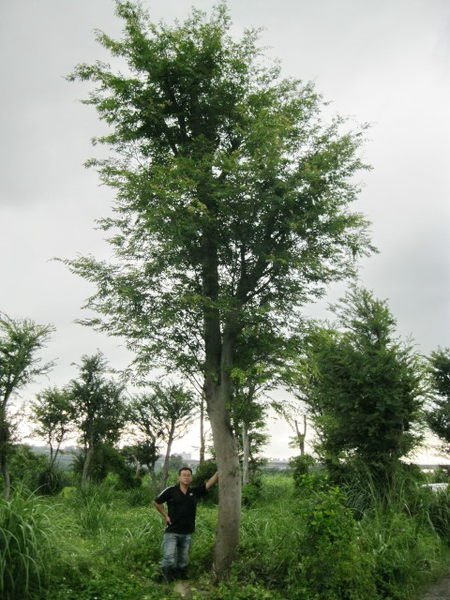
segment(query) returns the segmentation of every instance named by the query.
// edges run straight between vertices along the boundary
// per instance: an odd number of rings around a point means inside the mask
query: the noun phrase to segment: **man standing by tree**
[[[188,467],[182,467],[178,472],[178,484],[167,488],[160,493],[155,500],[155,507],[162,516],[166,527],[164,535],[162,568],[165,581],[169,582],[177,578],[186,578],[186,570],[188,562],[188,556],[195,527],[196,507],[198,499],[206,495],[208,490],[219,480],[217,471],[208,481],[198,486],[190,487],[192,480],[192,470]],[[163,503],[167,503],[167,513],[164,509]]]

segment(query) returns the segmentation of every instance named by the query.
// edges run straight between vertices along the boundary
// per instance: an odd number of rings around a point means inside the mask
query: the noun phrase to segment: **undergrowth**
[[[217,506],[205,504],[199,506],[190,567],[193,600],[370,600],[404,600],[414,598],[423,584],[442,571],[448,559],[449,523],[449,494],[436,494],[408,483],[390,491],[390,500],[369,497],[356,489],[332,486],[320,472],[305,474],[294,487],[292,476],[284,475],[265,475],[249,506],[243,509],[240,548],[229,581],[215,586],[210,577],[217,520]],[[57,497],[40,499],[23,493],[16,493],[10,502],[2,502],[0,511],[1,597],[7,600],[160,600],[180,597],[170,587],[158,583],[163,528],[160,516],[152,506],[153,490],[122,491],[106,486],[95,486],[82,492],[75,488],[66,489]]]

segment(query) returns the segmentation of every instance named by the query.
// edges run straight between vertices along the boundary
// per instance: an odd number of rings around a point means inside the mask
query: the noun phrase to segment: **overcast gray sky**
[[[360,281],[379,297],[388,299],[402,337],[412,336],[419,351],[426,353],[438,346],[450,346],[450,166],[450,1],[441,0],[230,0],[229,5],[236,35],[249,26],[264,27],[261,40],[269,56],[281,58],[284,75],[314,81],[319,92],[332,103],[330,109],[371,125],[363,154],[374,170],[361,175],[362,191],[356,207],[371,219],[373,240],[381,253],[361,262]],[[95,28],[119,36],[122,23],[115,17],[113,0],[25,0],[0,3],[0,80],[2,84],[0,120],[1,141],[0,154],[0,311],[17,318],[31,318],[40,323],[52,323],[57,327],[45,356],[58,359],[51,376],[24,391],[24,398],[50,383],[61,386],[77,373],[73,364],[84,354],[102,350],[115,368],[125,367],[130,357],[121,344],[73,323],[82,315],[81,305],[92,290],[87,283],[70,274],[62,264],[50,260],[53,256],[68,257],[89,253],[106,258],[110,251],[100,232],[94,230],[94,219],[109,212],[113,192],[100,186],[96,173],[83,167],[83,162],[95,154],[89,140],[103,130],[93,109],[78,102],[87,95],[86,84],[66,82],[64,78],[77,63],[109,58],[93,38]],[[215,3],[205,0],[144,0],[155,21],[186,17],[192,5],[207,10]],[[287,446],[288,431],[283,424],[271,423],[272,440],[266,454],[285,458],[293,453]],[[193,434],[175,448],[188,450],[197,443]],[[325,316],[326,302],[309,310],[313,316]],[[330,300],[345,290],[341,285],[330,291]]]

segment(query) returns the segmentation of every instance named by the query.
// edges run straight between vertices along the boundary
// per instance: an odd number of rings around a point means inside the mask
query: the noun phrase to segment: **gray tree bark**
[[[169,471],[169,467],[170,455],[174,437],[175,425],[172,421],[168,439],[166,453],[162,471],[162,483],[165,488],[168,479]]]
[[[250,442],[248,432],[248,427],[244,422],[242,425],[242,447],[243,451],[242,470],[242,486],[248,485],[250,480],[249,475],[249,469],[250,447]]]

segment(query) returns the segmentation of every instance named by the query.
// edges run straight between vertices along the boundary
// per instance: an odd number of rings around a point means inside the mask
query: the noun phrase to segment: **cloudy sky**
[[[262,27],[261,41],[269,56],[281,58],[284,75],[313,81],[326,100],[332,101],[331,110],[350,117],[355,123],[371,123],[363,155],[374,169],[361,176],[362,191],[356,207],[371,219],[373,240],[381,253],[361,262],[360,281],[382,298],[388,299],[402,337],[413,337],[419,352],[427,353],[438,346],[450,346],[450,159],[450,3],[446,0],[376,0],[229,0],[235,35],[250,26]],[[94,220],[109,212],[113,193],[100,185],[96,173],[83,167],[83,162],[95,153],[89,139],[103,131],[94,110],[79,103],[87,92],[85,84],[67,82],[64,78],[77,63],[109,58],[93,38],[95,28],[119,36],[122,26],[114,13],[114,0],[25,0],[0,3],[0,76],[2,84],[0,120],[0,311],[17,318],[31,318],[40,323],[53,323],[56,329],[45,355],[58,361],[52,373],[23,392],[24,401],[46,384],[63,385],[77,373],[73,364],[83,354],[102,350],[115,368],[124,368],[131,357],[118,340],[99,335],[74,323],[82,314],[81,305],[93,289],[51,259],[89,253],[107,258],[109,250],[99,231],[94,230]],[[192,5],[208,10],[214,3],[207,0],[143,0],[155,21],[186,17]],[[271,422],[272,439],[266,454],[285,458],[292,454],[286,442],[289,431],[282,423]],[[194,432],[175,448],[190,451],[197,444]],[[308,310],[314,316],[326,316],[326,302]],[[329,300],[344,292],[342,286],[330,290]]]

